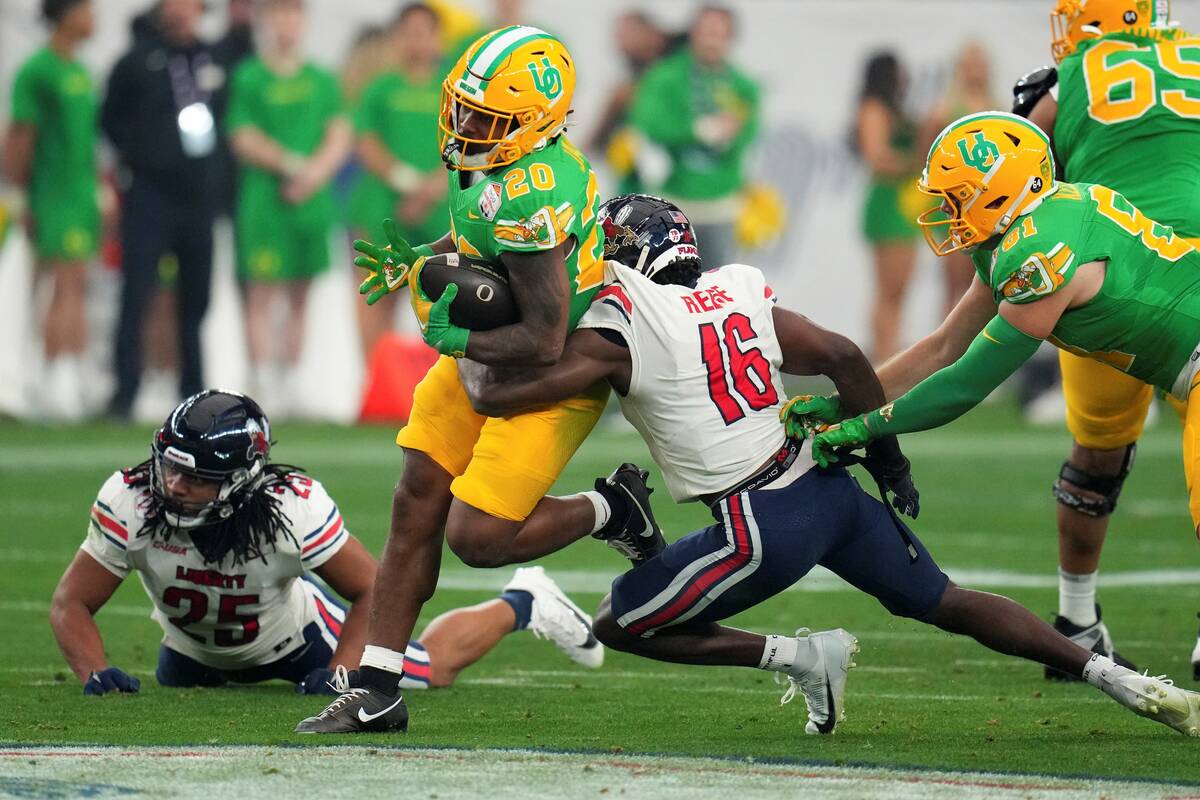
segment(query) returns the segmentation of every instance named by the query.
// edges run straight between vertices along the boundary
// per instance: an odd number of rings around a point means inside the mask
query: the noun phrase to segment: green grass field
[[[862,649],[847,692],[848,719],[833,738],[803,736],[804,703],[779,706],[780,688],[762,671],[679,667],[611,653],[600,671],[578,671],[550,645],[524,633],[510,636],[452,689],[410,694],[411,732],[321,744],[486,747],[783,759],[816,763],[901,765],[948,769],[1123,777],[1200,782],[1197,743],[1124,711],[1087,686],[1045,683],[1036,665],[1011,660],[917,623],[891,618],[879,605],[827,575],[813,575],[806,590],[788,592],[736,619],[737,624],[767,633],[843,626],[858,635]],[[96,426],[55,429],[0,422],[0,510],[7,525],[0,546],[0,743],[15,744],[265,745],[316,744],[290,732],[298,719],[320,709],[323,699],[297,697],[285,683],[212,690],[166,690],[155,685],[153,672],[160,635],[139,582],[128,580],[98,617],[111,661],[143,678],[138,696],[86,698],[60,658],[47,623],[48,601],[58,577],[83,537],[89,502],[110,470],[139,461],[147,451],[150,430]],[[1004,407],[984,407],[948,429],[909,437],[907,444],[922,495],[923,513],[915,528],[943,567],[965,584],[1009,594],[1044,616],[1056,607],[1054,509],[1048,486],[1069,443],[1062,429],[1029,429]],[[1195,538],[1190,531],[1174,419],[1147,433],[1113,525],[1102,571],[1104,615],[1122,652],[1140,664],[1192,688],[1189,660],[1200,602]],[[326,484],[355,533],[376,553],[385,539],[391,489],[401,464],[389,429],[281,425],[275,459],[305,466]],[[584,607],[593,607],[624,560],[587,540],[542,562]],[[643,444],[632,433],[598,431],[571,464],[557,489],[576,492],[624,459],[650,463]],[[447,553],[442,586],[422,618],[493,596],[511,571],[471,571]],[[662,491],[657,510],[670,538],[707,522],[703,507],[672,507]]]

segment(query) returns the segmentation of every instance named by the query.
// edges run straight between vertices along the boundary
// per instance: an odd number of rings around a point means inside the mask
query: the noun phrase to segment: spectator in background
[[[593,153],[605,153],[608,161],[621,180],[617,193],[625,194],[639,191],[635,167],[636,136],[627,126],[629,113],[638,82],[646,71],[666,53],[669,38],[644,11],[631,11],[620,15],[615,26],[615,43],[625,62],[627,75],[611,92],[588,148]]]
[[[444,200],[449,186],[437,145],[437,125],[441,92],[441,53],[438,16],[426,3],[414,2],[402,7],[390,31],[391,50],[398,61],[395,68],[377,77],[364,92],[356,114],[357,154],[365,170],[351,200],[351,220],[356,237],[379,241],[382,220],[389,217],[394,218],[403,236],[410,241],[433,241],[444,236],[450,224]],[[393,308],[357,303],[363,353],[368,359],[376,342],[391,327]]]
[[[390,39],[388,29],[383,26],[369,25],[360,29],[343,65],[340,78],[343,101],[349,107],[356,108],[363,92],[370,83],[383,72],[394,67],[395,59],[390,47]]]
[[[75,56],[78,45],[92,34],[94,23],[91,0],[42,0],[42,15],[53,28],[49,42],[30,57],[18,71],[12,93],[12,123],[4,149],[6,173],[14,184],[27,190],[34,245],[40,276],[53,278],[53,296],[43,323],[43,352],[45,361],[36,406],[51,418],[73,420],[83,416],[83,358],[86,347],[86,267],[98,249],[101,220],[97,197],[96,132],[96,99],[92,78]]]
[[[901,310],[915,263],[915,240],[919,233],[915,218],[922,207],[909,208],[912,202],[907,193],[914,192],[918,160],[915,125],[903,114],[901,106],[907,78],[896,56],[888,51],[874,54],[867,62],[856,120],[856,140],[859,152],[872,173],[862,219],[863,233],[872,248],[876,275],[875,297],[871,320],[873,335],[872,361],[878,365],[898,351]]]
[[[330,183],[352,146],[352,129],[343,111],[337,78],[304,58],[302,47],[305,22],[304,0],[263,0],[259,22],[263,53],[239,65],[232,78],[227,124],[233,151],[242,166],[235,216],[238,273],[245,286],[247,336],[255,393],[286,413],[299,393],[295,375],[303,341],[305,308],[311,279],[327,269],[330,263],[329,240],[336,217]],[[280,301],[287,307],[284,325],[275,325],[272,312]]]
[[[200,325],[209,303],[212,261],[213,219],[220,202],[222,172],[218,144],[218,126],[224,110],[227,71],[216,48],[197,37],[203,10],[202,0],[161,0],[152,22],[112,70],[101,116],[102,126],[121,158],[125,190],[121,230],[123,282],[116,346],[117,390],[109,408],[113,418],[127,420],[139,387],[142,369],[142,328],[162,254],[173,251],[178,262],[177,319],[181,365],[180,393],[188,396],[203,389]]]
[[[659,187],[643,172],[639,177],[653,190],[681,205],[690,218],[707,264],[727,264],[733,257],[733,224],[739,209],[740,193],[744,186],[744,155],[758,133],[759,118],[759,92],[756,84],[727,61],[735,30],[735,20],[730,9],[707,5],[699,10],[690,28],[689,43],[677,53],[661,60],[647,71],[634,97],[631,121],[644,138],[665,150],[670,159],[670,171]]]
[[[965,44],[958,54],[947,90],[926,121],[920,150],[924,150],[948,124],[966,115],[998,108],[992,92],[990,63],[986,51],[980,42],[970,41]],[[945,280],[943,317],[947,315],[968,288],[974,276],[974,269],[969,255],[960,251],[941,259]]]

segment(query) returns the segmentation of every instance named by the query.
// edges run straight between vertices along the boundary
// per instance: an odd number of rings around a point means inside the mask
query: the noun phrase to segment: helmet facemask
[[[520,129],[533,122],[537,115],[533,110],[510,114],[495,112],[454,91],[447,80],[443,87],[442,108],[439,118],[440,145],[444,161],[453,168],[465,171],[479,170],[512,163],[523,155],[513,138]]]
[[[150,487],[161,510],[162,519],[169,527],[190,530],[215,524],[232,516],[258,487],[264,476],[265,459],[254,459],[248,468],[240,468],[228,473],[211,472],[189,465],[189,455],[171,446],[159,446],[156,437],[156,445],[152,447],[150,463]],[[170,472],[178,472],[190,479],[204,481],[218,486],[214,499],[204,502],[190,502],[176,497],[167,489],[167,477]]]

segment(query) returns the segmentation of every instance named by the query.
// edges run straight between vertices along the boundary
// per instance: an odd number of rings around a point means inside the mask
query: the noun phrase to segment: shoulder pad
[[[1027,118],[1040,99],[1048,93],[1058,83],[1058,70],[1050,65],[1031,72],[1019,79],[1013,87],[1013,99],[1012,113]]]

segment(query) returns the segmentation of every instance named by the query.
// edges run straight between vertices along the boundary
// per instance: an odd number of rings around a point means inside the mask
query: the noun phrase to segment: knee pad
[[[1053,484],[1052,491],[1057,502],[1082,514],[1093,517],[1106,517],[1115,510],[1124,482],[1131,470],[1136,450],[1136,443],[1127,445],[1119,472],[1115,475],[1095,475],[1077,467],[1068,461],[1063,464],[1057,481]],[[1071,483],[1075,487],[1101,495],[1098,499],[1084,495],[1075,488],[1066,488],[1064,481]]]

